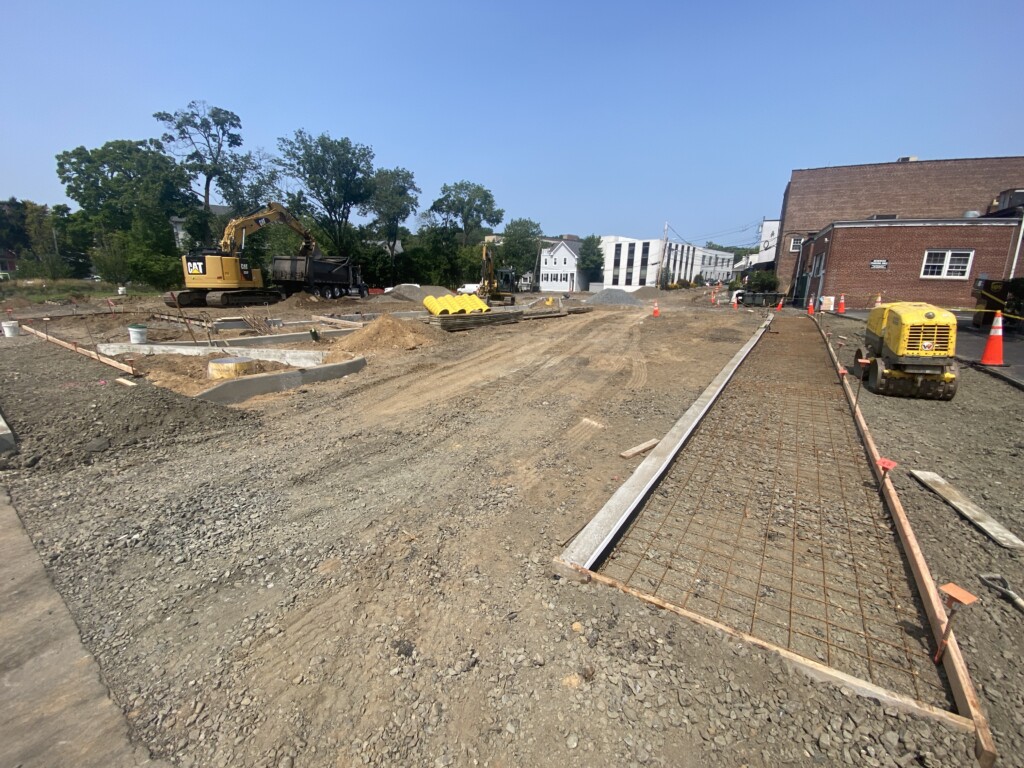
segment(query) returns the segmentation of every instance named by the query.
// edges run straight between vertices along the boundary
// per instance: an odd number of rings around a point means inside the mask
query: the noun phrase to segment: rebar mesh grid
[[[814,325],[803,318],[776,318],[772,330],[751,353],[597,570],[617,581],[851,675],[936,706],[953,706],[942,670],[931,662],[932,642],[926,618],[837,377]]]

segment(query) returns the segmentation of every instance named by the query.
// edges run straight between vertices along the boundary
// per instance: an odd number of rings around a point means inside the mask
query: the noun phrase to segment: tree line
[[[422,212],[414,172],[402,167],[375,168],[373,148],[324,132],[316,136],[302,129],[277,140],[277,154],[260,149],[244,152],[241,118],[229,110],[192,100],[184,109],[153,114],[161,129],[161,136],[138,140],[114,139],[97,148],[76,147],[55,156],[58,177],[78,209],[14,199],[0,203],[0,249],[19,256],[19,277],[86,277],[94,273],[111,282],[140,281],[162,290],[181,284],[180,253],[214,244],[230,219],[251,212],[272,200],[280,200],[311,231],[326,254],[354,259],[371,286],[410,282],[453,286],[479,278],[481,256],[479,243],[506,219],[487,187],[465,180],[443,185],[439,196]],[[513,218],[505,225],[498,260],[521,274],[534,269],[543,234],[539,223],[526,218]],[[252,261],[265,264],[273,255],[298,251],[297,235],[284,227],[269,227],[256,233],[245,245]],[[587,239],[585,267],[596,268],[600,253],[594,236]],[[185,233],[184,243],[176,239],[174,223]],[[415,216],[417,228],[413,233],[405,224]],[[215,198],[224,202],[225,212],[213,204]]]

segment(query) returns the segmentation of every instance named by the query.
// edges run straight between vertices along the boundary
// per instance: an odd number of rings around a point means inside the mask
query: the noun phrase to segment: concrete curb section
[[[258,336],[241,337],[221,340],[215,339],[207,346],[214,347],[253,347],[282,345],[297,342],[309,342],[312,338],[307,330],[306,332]],[[317,330],[320,338],[333,338],[345,336],[359,329],[333,329]],[[197,345],[193,342],[186,341],[184,342],[165,342],[160,346],[177,347],[192,347]]]
[[[17,451],[17,445],[15,437],[2,415],[0,413],[0,452]]]
[[[285,391],[312,383],[327,381],[343,377],[361,370],[366,364],[365,358],[357,357],[352,360],[340,363],[317,366],[313,368],[277,373],[258,374],[238,379],[226,381],[198,394],[195,398],[226,405],[239,403],[258,395]]]
[[[662,475],[745,358],[770,326],[772,318],[768,318],[743,346],[625,482],[555,561],[556,568],[567,566],[588,569],[595,563]]]
[[[0,705],[0,765],[45,768],[51,766],[76,766],[80,768],[133,768],[137,766],[165,768],[165,762],[152,760],[143,747],[131,744],[128,726],[118,706],[111,699],[96,661],[84,648],[70,612],[48,578],[45,570],[4,489],[0,489],[0,632],[0,685],[4,689]]]
[[[328,352],[311,350],[290,350],[226,346],[184,346],[173,344],[151,344],[139,345],[127,343],[107,343],[97,345],[97,350],[104,355],[137,354],[145,355],[164,354],[176,354],[192,356],[203,356],[214,354],[277,362],[298,367],[320,366]]]

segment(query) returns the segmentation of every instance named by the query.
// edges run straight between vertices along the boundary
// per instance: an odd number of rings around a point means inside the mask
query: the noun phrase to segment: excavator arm
[[[318,259],[321,255],[319,249],[310,232],[290,213],[280,203],[270,202],[267,205],[243,216],[231,220],[225,228],[220,244],[220,251],[225,255],[236,256],[243,250],[247,234],[254,232],[271,223],[281,223],[293,230],[302,237],[303,243],[299,253],[300,257],[311,256]]]

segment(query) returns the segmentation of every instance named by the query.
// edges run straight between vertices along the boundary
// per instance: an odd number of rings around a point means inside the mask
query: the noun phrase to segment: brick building
[[[804,269],[812,262],[800,259],[803,243],[834,223],[898,219],[953,220],[990,211],[994,200],[1005,190],[1024,187],[1024,157],[990,158],[920,161],[906,157],[899,162],[798,170],[792,172],[783,200],[776,270],[780,280],[780,290],[790,291],[804,274],[796,269],[802,260]],[[875,234],[896,232],[889,228]]]
[[[926,302],[949,308],[967,308],[976,305],[971,293],[975,277],[1001,277],[1009,275],[1016,259],[1018,276],[1023,265],[1020,253],[1021,218],[1008,217],[950,219],[841,221],[832,223],[805,241],[795,271],[801,275],[797,303],[803,306],[809,293],[816,297],[845,295],[847,308],[867,308],[880,295],[883,301],[909,300]]]

